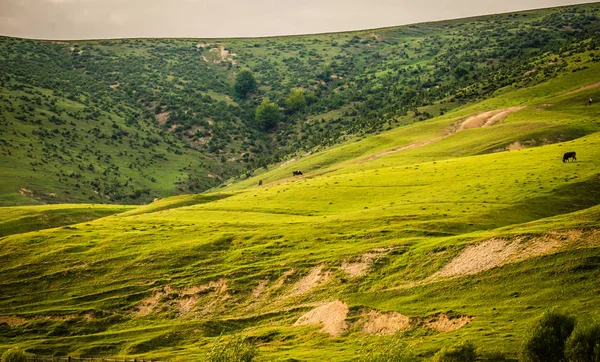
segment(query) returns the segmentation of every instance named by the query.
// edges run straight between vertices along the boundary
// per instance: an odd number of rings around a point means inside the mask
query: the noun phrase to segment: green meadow
[[[397,126],[376,135],[351,138],[335,146],[317,149],[255,171],[250,177],[233,178],[207,192],[163,198],[142,206],[56,205],[2,207],[0,214],[0,351],[17,346],[38,356],[124,357],[177,361],[202,361],[218,339],[247,338],[258,346],[258,361],[364,361],[368,353],[396,342],[418,360],[428,360],[441,348],[471,340],[483,360],[494,353],[516,358],[529,325],[546,310],[555,307],[585,321],[600,317],[600,100],[588,105],[588,98],[599,99],[600,64],[584,51],[563,75],[529,86],[500,88],[491,98],[473,102],[426,121]],[[577,151],[577,161],[561,162],[564,152]],[[303,176],[292,176],[293,170],[302,170]]]

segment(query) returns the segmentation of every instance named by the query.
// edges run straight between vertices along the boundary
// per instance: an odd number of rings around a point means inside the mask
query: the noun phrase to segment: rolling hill
[[[139,207],[50,205],[5,207],[0,214],[0,271],[0,350],[18,346],[35,355],[110,356],[177,361],[203,360],[216,343],[242,337],[258,345],[258,360],[317,361],[365,360],[389,346],[407,351],[416,360],[428,360],[441,348],[471,340],[484,361],[500,354],[509,360],[516,358],[529,325],[544,311],[555,306],[583,320],[599,319],[600,227],[600,67],[595,49],[589,49],[590,40],[583,40],[560,54],[564,68],[554,76],[533,81],[521,73],[520,85],[506,84],[484,99],[459,106],[427,120],[392,125],[388,131],[352,138],[327,148],[314,150],[255,171],[253,175],[234,178],[205,193],[167,197]],[[577,151],[575,162],[561,162],[564,152]],[[292,176],[292,170],[303,170],[303,176]],[[538,59],[553,59],[554,54],[545,54]]]
[[[164,196],[205,191],[234,176],[249,177],[280,162],[448,113],[513,89],[527,88],[573,72],[580,72],[599,59],[600,5],[592,4],[344,33],[252,39],[128,39],[72,41],[42,41],[0,37],[0,204],[5,206],[56,203],[93,203],[142,204]],[[254,116],[257,108],[267,98],[280,108],[280,117],[270,128]],[[255,76],[257,88],[246,95],[235,91],[236,78],[245,69]],[[565,134],[564,140],[587,132]]]

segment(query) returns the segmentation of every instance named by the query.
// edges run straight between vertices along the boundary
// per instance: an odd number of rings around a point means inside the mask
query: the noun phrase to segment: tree
[[[257,83],[255,78],[253,74],[250,70],[244,69],[239,72],[236,76],[234,89],[237,95],[242,98],[246,98],[248,94],[255,92],[257,89]]]
[[[256,109],[256,119],[262,129],[267,130],[272,128],[276,125],[280,118],[280,114],[278,105],[272,102],[266,97]]]
[[[573,331],[575,324],[575,319],[572,317],[559,312],[555,310],[546,311],[529,332],[527,338],[524,342],[521,359],[527,362],[562,362],[565,358],[565,343]]]
[[[304,90],[300,88],[292,88],[289,95],[285,101],[287,108],[290,113],[294,113],[302,110],[306,107],[307,103],[304,93]]]

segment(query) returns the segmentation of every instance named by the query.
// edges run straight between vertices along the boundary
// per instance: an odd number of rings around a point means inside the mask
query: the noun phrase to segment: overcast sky
[[[42,39],[73,39],[151,37],[184,37],[203,38],[226,37],[248,37],[316,33],[374,28],[437,20],[457,18],[479,15],[591,2],[583,0],[293,0],[207,0],[0,0],[0,35]]]

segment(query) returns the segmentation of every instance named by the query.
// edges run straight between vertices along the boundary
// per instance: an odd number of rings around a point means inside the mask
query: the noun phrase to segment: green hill
[[[67,41],[41,41],[0,37],[0,204],[8,206],[53,203],[147,203],[158,197],[205,191],[236,175],[246,177],[296,155],[316,152],[335,145],[435,117],[509,90],[532,86],[571,72],[582,72],[598,59],[600,5],[592,4],[354,32],[254,39],[135,39]],[[280,117],[271,128],[255,116],[257,107],[266,97],[280,107]],[[235,91],[236,79],[241,70],[250,70],[258,86],[249,93]],[[588,130],[573,130],[552,142],[580,136]],[[536,137],[544,138],[548,129],[539,129]]]
[[[0,351],[17,345],[36,355],[147,358],[177,361],[203,360],[216,342],[242,336],[257,344],[259,361],[365,360],[370,351],[397,345],[413,354],[416,360],[427,360],[442,348],[466,341],[474,342],[482,358],[499,352],[509,359],[517,356],[528,327],[543,311],[555,306],[583,320],[599,319],[600,225],[600,106],[598,100],[600,65],[590,37],[574,43],[559,53],[563,69],[550,77],[529,78],[521,73],[518,83],[503,84],[488,98],[458,107],[418,123],[401,117],[385,132],[352,139],[257,170],[249,177],[233,178],[211,192],[161,199],[135,209],[113,208],[80,212],[81,224],[62,221],[10,228],[0,240]],[[8,207],[3,226],[21,214],[41,221],[49,206]],[[564,152],[577,151],[576,162],[561,162]],[[557,9],[532,13],[552,18]],[[538,58],[552,63],[556,54],[546,53]],[[69,206],[54,209],[67,220]],[[598,6],[593,4],[575,8],[585,12]],[[472,24],[478,19],[440,24]],[[292,170],[303,170],[303,176],[292,176]],[[529,15],[515,19],[528,24]],[[132,52],[137,48],[124,46],[123,52]]]

